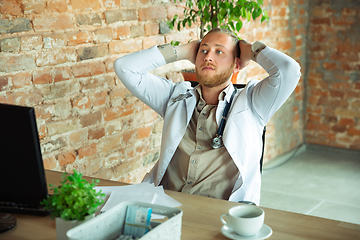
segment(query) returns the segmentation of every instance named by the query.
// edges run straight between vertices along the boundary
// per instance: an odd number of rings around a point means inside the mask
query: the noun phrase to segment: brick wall
[[[182,6],[169,1],[145,0],[126,1],[112,0],[41,0],[8,0],[0,2],[0,102],[35,107],[45,167],[49,169],[68,171],[75,167],[87,175],[128,182],[139,182],[158,158],[161,139],[162,120],[150,109],[127,91],[114,74],[112,66],[115,59],[125,54],[174,40],[186,41],[197,38],[196,29],[188,28],[181,32],[171,31],[166,27],[166,19],[182,11]],[[328,1],[286,0],[264,0],[270,15],[269,23],[254,22],[245,24],[240,35],[249,41],[261,40],[291,56],[299,62],[302,68],[302,78],[293,94],[267,125],[265,161],[290,150],[306,141],[330,145],[323,137],[335,131],[330,137],[346,143],[342,147],[353,147],[359,139],[358,116],[359,94],[358,55],[347,47],[355,45],[358,8],[354,14],[354,7],[335,7]],[[185,61],[155,69],[153,73],[180,81],[178,70],[192,65]],[[253,78],[263,78],[267,74],[253,62],[249,67],[241,72],[238,82],[244,82]],[[315,42],[325,42],[332,34],[331,42],[339,50],[338,55],[328,53],[332,48],[326,44],[326,49]],[[327,114],[335,104],[343,104],[343,99],[350,99],[345,107],[337,106],[331,115]],[[325,75],[329,78],[330,85],[324,86]],[[347,36],[343,29],[353,29]],[[344,61],[346,53],[352,62]],[[330,23],[334,24],[328,27],[324,24]],[[337,24],[343,28],[333,28]],[[355,31],[355,36],[349,36]],[[336,37],[342,37],[340,42]]]
[[[161,139],[162,121],[159,116],[127,91],[117,78],[113,70],[113,61],[122,55],[170,41],[175,38],[185,42],[197,35],[194,29],[185,30],[182,34],[169,32],[166,23],[167,17],[171,17],[179,9],[168,2],[142,0],[138,1],[96,0],[22,0],[0,0],[0,102],[35,107],[45,168],[63,171],[70,171],[74,168],[88,175],[127,182],[139,182],[158,158]],[[155,70],[158,75],[166,76],[169,68],[176,69],[182,64],[175,66],[168,66]]]
[[[308,70],[306,94],[307,96],[307,121],[305,130],[307,142],[311,143],[350,149],[360,149],[360,46],[359,42],[360,32],[360,1],[356,0],[352,1],[331,0],[316,0],[310,2],[310,23],[308,39],[308,57],[307,66]]]
[[[305,122],[304,103],[304,78],[306,71],[306,44],[308,20],[308,1],[304,0],[269,0],[264,2],[264,5],[268,11],[270,18],[269,23],[261,23],[259,21],[243,24],[245,25],[240,32],[241,37],[252,42],[257,40],[261,40],[269,46],[277,49],[292,57],[300,64],[302,76],[299,83],[294,92],[285,103],[275,114],[267,125],[266,139],[264,161],[266,162],[281,154],[285,153],[304,143],[304,135],[303,130]],[[247,68],[241,71],[238,82],[245,82],[253,78],[262,79],[267,76],[267,73],[255,63],[251,63]]]

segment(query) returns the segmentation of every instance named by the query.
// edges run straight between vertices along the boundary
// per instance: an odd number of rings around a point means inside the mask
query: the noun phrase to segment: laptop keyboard
[[[1,202],[0,200],[0,212],[23,214],[40,215],[43,216],[47,215],[51,212],[49,210],[45,210],[42,206],[40,206],[25,204],[10,202]]]

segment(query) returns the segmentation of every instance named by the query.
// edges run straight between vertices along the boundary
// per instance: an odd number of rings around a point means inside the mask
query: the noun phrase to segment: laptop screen
[[[1,183],[0,192],[0,201],[6,202],[25,203],[23,204],[38,205],[47,195],[47,187],[37,127],[34,108],[4,104],[0,104],[0,179]]]

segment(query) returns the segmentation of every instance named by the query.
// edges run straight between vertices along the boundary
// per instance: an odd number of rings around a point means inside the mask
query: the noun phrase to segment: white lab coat
[[[267,46],[257,55],[257,61],[270,75],[262,81],[251,80],[244,89],[238,91],[233,101],[223,135],[223,143],[241,173],[234,186],[229,201],[252,201],[258,205],[260,201],[261,178],[260,173],[260,160],[262,149],[262,131],[267,122],[292,93],[300,78],[300,66],[296,61],[284,54]],[[186,130],[196,105],[195,91],[188,82],[173,83],[172,81],[151,74],[148,72],[167,63],[155,45],[154,47],[127,55],[116,60],[114,64],[114,70],[127,89],[142,101],[158,113],[164,120],[160,158],[152,170],[145,177],[143,181],[150,182],[159,185],[172,158]],[[219,102],[216,112],[216,118],[218,127],[226,104],[230,99],[233,89],[232,88],[223,101]],[[189,91],[193,96],[173,103],[172,99]]]

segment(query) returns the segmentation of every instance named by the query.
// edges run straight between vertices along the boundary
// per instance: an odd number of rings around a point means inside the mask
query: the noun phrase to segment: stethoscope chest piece
[[[221,136],[215,135],[217,136],[213,138],[211,142],[211,144],[212,148],[216,149],[221,147],[222,145],[222,141]]]

